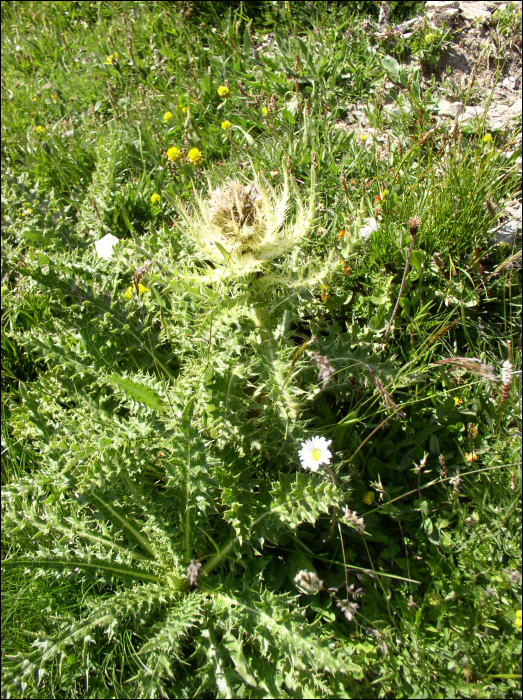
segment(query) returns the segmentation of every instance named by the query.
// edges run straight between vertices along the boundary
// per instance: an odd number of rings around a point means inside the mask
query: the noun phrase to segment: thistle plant
[[[253,168],[253,180],[242,182],[239,178],[230,179],[221,186],[213,189],[209,180],[209,193],[207,198],[195,193],[198,211],[192,216],[183,205],[178,204],[177,209],[186,227],[185,231],[195,244],[220,270],[220,279],[223,273],[241,277],[257,269],[266,262],[288,251],[301,240],[311,227],[314,215],[315,189],[313,174],[307,206],[303,204],[295,184],[290,187],[288,169],[283,165],[284,184],[280,194]],[[297,215],[294,221],[289,221],[289,210],[291,202],[291,188],[296,203]]]

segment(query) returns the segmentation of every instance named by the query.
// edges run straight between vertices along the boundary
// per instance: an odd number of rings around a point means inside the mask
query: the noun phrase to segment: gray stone
[[[487,121],[491,130],[501,130],[513,119],[521,119],[522,105],[522,101],[521,98],[514,102],[514,104],[510,106],[506,105],[495,105],[490,107],[487,114]]]
[[[491,12],[488,6],[490,3],[482,2],[460,2],[459,6],[464,18],[470,21],[483,21],[489,19],[491,16]]]
[[[495,234],[494,238],[495,242],[500,243],[508,243],[509,245],[513,245],[517,235],[518,231],[518,225],[517,221],[510,221],[502,225],[490,230],[489,233]]]
[[[456,1],[439,1],[435,0],[431,1],[430,0],[426,2],[425,7],[427,11],[432,10],[441,10],[446,9],[455,8],[459,7],[460,2]]]
[[[446,101],[442,100],[439,107],[439,116],[444,117],[449,117],[455,119],[461,115],[465,106],[459,101],[451,103]]]

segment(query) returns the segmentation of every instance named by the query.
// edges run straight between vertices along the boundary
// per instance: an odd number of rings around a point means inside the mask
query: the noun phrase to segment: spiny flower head
[[[246,274],[259,267],[266,261],[285,253],[297,243],[310,228],[314,213],[314,180],[312,184],[308,209],[306,211],[296,190],[297,218],[293,223],[286,223],[289,201],[289,177],[284,165],[284,185],[282,194],[277,194],[273,188],[255,172],[252,181],[241,181],[237,178],[227,180],[224,184],[212,190],[210,182],[208,198],[196,195],[198,211],[193,217],[180,202],[178,209],[187,227],[187,232],[199,249],[220,266],[225,264],[222,249],[230,256],[226,264],[226,274]]]
[[[168,111],[164,113],[163,117],[163,121],[166,122],[173,118],[173,113],[169,111]]]
[[[188,151],[187,157],[190,162],[195,165],[200,165],[203,159],[201,152],[196,148],[193,148]]]
[[[230,91],[228,87],[224,85],[220,85],[222,86],[219,86],[217,91],[219,95],[222,99],[226,97],[230,94]]]
[[[331,440],[327,440],[323,437],[316,436],[308,440],[302,444],[298,454],[303,468],[316,472],[322,464],[328,465],[332,459],[332,455],[328,448],[332,441]]]
[[[168,149],[166,153],[167,153],[167,158],[171,161],[176,161],[181,159],[182,155],[181,150],[174,146]]]

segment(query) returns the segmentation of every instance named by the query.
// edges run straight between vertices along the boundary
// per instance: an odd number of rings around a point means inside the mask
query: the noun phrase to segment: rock
[[[520,98],[514,102],[514,104],[510,106],[506,105],[495,105],[490,107],[487,114],[487,121],[491,130],[502,130],[507,125],[509,121],[515,118],[521,118],[522,106],[522,99]]]
[[[516,88],[516,79],[514,76],[510,76],[505,78],[502,82],[503,86],[504,86],[510,89],[515,90]]]
[[[510,245],[514,244],[518,231],[518,225],[517,221],[510,221],[490,230],[489,233],[495,234],[494,238],[495,242],[500,243],[506,243]]]
[[[449,117],[455,119],[461,115],[465,106],[460,101],[450,103],[445,100],[441,100],[439,104],[439,116],[444,117]]]
[[[430,0],[425,3],[425,7],[427,11],[432,10],[441,10],[445,9],[458,8],[461,2],[455,1],[439,1],[435,0],[431,1]]]
[[[111,259],[113,252],[113,247],[119,240],[117,237],[109,233],[94,243],[98,257],[105,259]]]
[[[491,16],[491,12],[488,6],[491,3],[481,2],[460,2],[459,6],[464,18],[470,21],[483,21],[489,19]]]

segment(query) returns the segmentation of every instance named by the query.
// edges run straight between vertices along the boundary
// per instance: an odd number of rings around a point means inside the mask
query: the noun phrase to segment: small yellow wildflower
[[[173,116],[172,112],[168,111],[164,113],[163,117],[163,121],[166,122],[167,122],[174,117]]]
[[[375,496],[374,492],[370,491],[367,491],[363,499],[363,503],[366,505],[370,505],[373,503]]]
[[[474,451],[470,453],[465,453],[465,458],[467,462],[471,464],[474,462],[479,460],[479,458],[475,452]]]
[[[517,610],[516,612],[515,623],[517,627],[521,628],[522,626],[522,610]]]
[[[167,158],[171,161],[176,161],[180,159],[181,159],[182,155],[181,150],[178,148],[173,146],[168,149],[166,153],[167,153]]]
[[[53,101],[57,99],[57,95],[53,94],[50,95],[52,96],[50,96]]]
[[[223,130],[227,130],[230,129],[231,125],[231,122],[227,120],[226,120],[221,123],[221,127]]]
[[[115,65],[118,60],[118,55],[119,54],[115,53],[109,55],[104,62],[104,65]]]
[[[263,115],[268,115],[268,108],[266,106],[262,106],[261,111]]]
[[[389,196],[390,192],[388,189],[385,189],[382,194],[382,198],[385,198]]]
[[[37,99],[38,98],[34,97],[33,96],[32,101],[37,101]]]
[[[39,133],[43,133],[44,129],[42,126],[39,125],[35,127],[35,131],[37,131]]]
[[[478,428],[475,426],[472,428],[472,432],[475,439],[478,436],[479,432]]]
[[[360,136],[360,140],[365,141],[367,140],[367,136],[365,134],[361,134]]]
[[[187,114],[188,108],[188,106],[184,106],[180,107],[180,108],[183,113],[183,114]]]
[[[124,295],[126,299],[130,300],[132,297],[133,286],[129,286],[125,292]],[[145,286],[140,283],[138,286],[138,294],[142,294],[149,291]]]
[[[190,149],[187,155],[188,160],[192,163],[192,164],[197,165],[201,164],[202,160],[203,160],[201,152],[196,148],[191,148],[193,149]]]
[[[28,215],[33,213],[33,209],[30,207],[28,207],[25,211],[26,215],[27,213]]]
[[[493,138],[491,134],[486,134],[483,138],[483,142],[485,143],[489,143],[492,142]]]
[[[156,193],[155,193],[153,194],[152,194],[150,199],[152,204],[155,204],[160,201],[161,197],[160,194]]]
[[[323,303],[326,303],[328,299],[328,293],[323,289],[322,288],[321,294],[321,298]]]
[[[463,403],[461,399],[459,397],[455,396],[454,399],[454,403],[455,407],[462,404]]]
[[[220,85],[222,86],[219,86],[217,91],[219,95],[222,99],[227,97],[230,93],[230,91],[228,87],[224,85]]]

